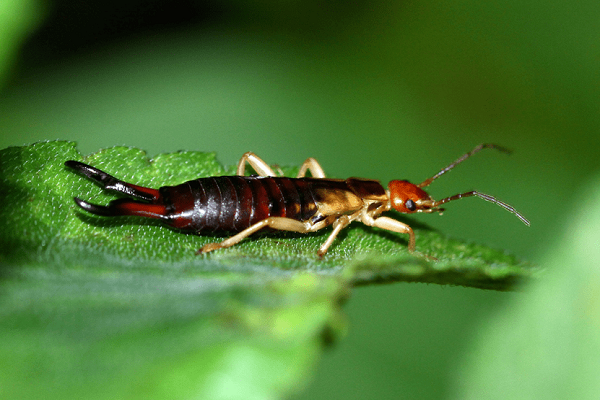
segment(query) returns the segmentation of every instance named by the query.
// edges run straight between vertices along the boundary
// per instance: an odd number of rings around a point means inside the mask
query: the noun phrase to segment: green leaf
[[[600,175],[587,185],[588,190],[573,197],[578,199],[579,209],[547,257],[548,273],[545,279],[538,281],[523,295],[515,299],[482,330],[457,380],[458,399],[597,399],[600,392],[600,289],[600,270],[598,262],[600,255]]]
[[[418,251],[429,255],[407,253],[405,237],[358,225],[345,231],[321,260],[315,252],[328,234],[326,230],[312,235],[278,234],[257,236],[232,247],[196,257],[195,252],[201,245],[223,238],[181,234],[154,221],[137,218],[105,218],[87,214],[73,203],[74,195],[101,205],[116,197],[63,166],[66,160],[81,160],[129,182],[150,187],[172,185],[198,177],[233,173],[233,167],[223,168],[212,153],[186,152],[159,155],[150,160],[142,150],[117,146],[83,157],[70,142],[45,142],[26,147],[11,147],[0,151],[0,200],[3,205],[0,216],[5,228],[0,236],[1,287],[0,340],[0,395],[4,398],[38,397],[42,390],[47,398],[270,398],[282,396],[303,383],[324,344],[344,333],[345,325],[339,306],[352,285],[388,281],[416,281],[506,289],[538,272],[536,268],[499,251],[447,239],[423,226],[415,225]]]

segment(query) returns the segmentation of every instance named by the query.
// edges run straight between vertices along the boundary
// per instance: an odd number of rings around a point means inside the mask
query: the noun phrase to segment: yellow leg
[[[363,217],[362,222],[368,225],[395,232],[407,234],[409,235],[408,250],[411,253],[415,251],[416,244],[415,235],[411,227],[408,225],[394,219],[387,217],[382,216],[374,219],[366,220]]]
[[[347,226],[352,220],[349,216],[345,215],[336,220],[333,224],[333,231],[324,243],[322,244],[317,253],[320,257],[324,256],[335,239],[341,230]]]
[[[275,172],[271,168],[266,162],[251,152],[246,152],[241,158],[238,164],[237,171],[237,175],[241,176],[245,176],[245,168],[247,163],[254,169],[259,176],[269,176],[273,177],[276,176]]]
[[[301,166],[300,170],[297,176],[299,178],[305,177],[307,170],[310,171],[313,178],[325,178],[326,176],[322,168],[316,159],[311,157],[307,158]]]
[[[197,254],[204,253],[219,249],[230,247],[238,243],[242,240],[263,228],[268,227],[277,230],[289,231],[303,233],[307,233],[314,229],[308,222],[304,223],[293,219],[281,217],[270,217],[257,223],[229,238],[219,243],[210,243],[205,245],[197,251]]]
[[[241,176],[245,175],[246,164],[249,164],[256,172],[260,176],[277,176],[271,167],[267,163],[252,152],[248,152],[243,155],[238,163],[237,170],[237,175]],[[307,170],[311,172],[312,177],[317,178],[325,178],[326,176],[322,168],[316,159],[311,157],[306,159],[300,168],[297,178],[305,177]]]

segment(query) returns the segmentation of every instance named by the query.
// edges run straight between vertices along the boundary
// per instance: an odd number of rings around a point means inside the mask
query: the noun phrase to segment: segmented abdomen
[[[279,177],[220,176],[193,180],[177,186],[159,188],[160,194],[167,208],[167,214],[170,218],[169,224],[177,228],[198,232],[225,231],[238,232],[260,221],[272,216],[286,217],[302,221],[307,220],[316,214],[317,206],[313,193],[310,179],[298,179]]]

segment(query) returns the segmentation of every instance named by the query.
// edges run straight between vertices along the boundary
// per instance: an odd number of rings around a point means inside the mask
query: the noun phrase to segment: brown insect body
[[[352,178],[345,180],[306,178],[271,177],[249,176],[220,176],[193,180],[176,186],[161,187],[158,191],[159,199],[155,202],[165,204],[165,213],[157,216],[175,228],[199,233],[212,232],[239,232],[269,217],[280,217],[315,223],[324,219],[328,216],[349,213],[359,210],[365,205],[361,194],[367,189],[371,190],[376,189],[383,199],[386,191],[379,182]]]
[[[474,153],[486,147],[507,151],[499,146],[485,144],[477,147],[431,178],[418,185],[406,181],[394,180],[389,183],[387,191],[378,181],[358,178],[338,179],[327,179],[320,165],[312,157],[306,160],[296,178],[278,177],[270,167],[253,153],[246,153],[239,162],[236,176],[207,177],[189,181],[175,186],[165,186],[158,189],[147,188],[123,182],[94,167],[75,161],[66,161],[66,165],[98,183],[105,189],[122,193],[132,197],[113,200],[106,206],[98,206],[75,197],[75,202],[85,210],[98,215],[109,216],[133,215],[159,219],[168,225],[181,230],[195,233],[218,232],[237,232],[237,234],[219,243],[209,243],[197,251],[201,253],[231,246],[261,229],[284,230],[304,233],[313,232],[333,224],[333,231],[320,248],[317,254],[324,255],[339,232],[351,222],[357,220],[367,225],[409,235],[409,251],[415,251],[415,236],[410,226],[380,214],[393,208],[402,213],[427,212],[441,212],[439,205],[464,197],[476,196],[499,205],[513,213],[529,226],[528,221],[512,207],[490,196],[475,191],[463,193],[435,202],[421,187],[427,186],[434,180]],[[245,163],[250,164],[260,176],[245,176]],[[305,176],[307,170],[311,171],[312,177]]]

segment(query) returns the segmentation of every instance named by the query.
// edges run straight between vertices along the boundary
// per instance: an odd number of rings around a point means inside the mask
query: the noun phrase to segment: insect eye
[[[405,206],[408,210],[413,211],[417,210],[416,209],[416,205],[414,201],[410,199],[409,199],[405,202]]]

